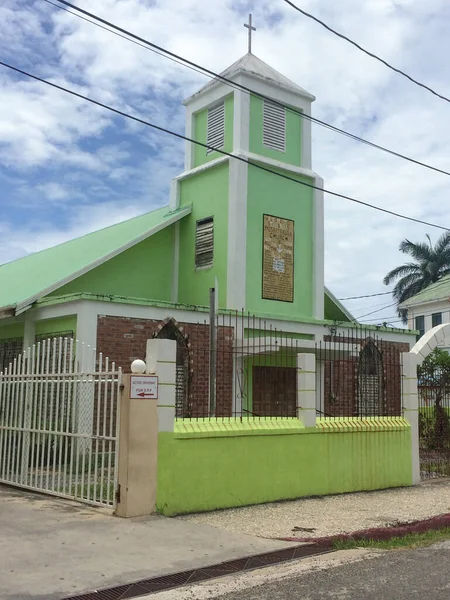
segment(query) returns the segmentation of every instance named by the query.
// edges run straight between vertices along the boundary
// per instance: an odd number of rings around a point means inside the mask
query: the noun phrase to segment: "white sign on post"
[[[155,375],[131,375],[130,388],[130,399],[158,399],[158,377]]]

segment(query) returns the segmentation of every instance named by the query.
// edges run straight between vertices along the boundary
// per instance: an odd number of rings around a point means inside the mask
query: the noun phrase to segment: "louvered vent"
[[[214,224],[213,217],[208,218],[197,221],[196,228],[195,260],[196,268],[205,268],[213,265],[214,235]]]
[[[225,130],[225,107],[223,101],[221,104],[213,108],[208,109],[207,124],[207,145],[216,148],[221,148],[224,146]],[[207,148],[207,154],[214,151]]]
[[[268,101],[264,101],[263,108],[263,146],[283,152],[286,150],[286,109],[273,103]]]

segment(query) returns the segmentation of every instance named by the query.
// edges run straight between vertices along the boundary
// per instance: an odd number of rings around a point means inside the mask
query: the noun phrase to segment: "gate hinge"
[[[120,484],[118,484],[117,489],[115,494],[115,498],[117,503],[120,503],[121,499],[121,488]]]

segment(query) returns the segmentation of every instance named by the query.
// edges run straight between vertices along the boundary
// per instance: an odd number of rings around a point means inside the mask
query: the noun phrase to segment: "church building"
[[[178,340],[177,371],[177,416],[208,414],[208,363],[212,344],[209,325],[211,288],[215,290],[215,307],[219,320],[217,343],[229,349],[229,356],[252,341],[251,355],[257,355],[269,331],[283,331],[284,344],[295,339],[295,352],[316,352],[317,345],[335,334],[358,326],[352,316],[324,285],[324,222],[323,179],[312,169],[310,114],[314,96],[249,52],[222,73],[222,77],[238,85],[234,86],[220,78],[214,79],[185,101],[187,137],[201,143],[186,142],[184,171],[173,180],[167,206],[0,266],[0,372],[22,350],[48,337],[70,337],[96,348],[128,372],[133,359],[145,357],[146,339],[156,336]],[[232,390],[237,378],[237,359],[217,364],[217,388]],[[405,352],[414,344],[414,336],[403,330],[378,329],[377,335]],[[255,396],[250,404],[254,414],[270,414],[276,409]],[[218,412],[225,415],[233,411],[226,392],[216,398]],[[253,395],[258,394],[257,371],[253,370]],[[205,378],[197,376],[194,384],[190,374],[205,371]],[[266,369],[278,367],[275,359]],[[239,374],[250,377],[248,368]],[[271,354],[264,348],[259,354]]]

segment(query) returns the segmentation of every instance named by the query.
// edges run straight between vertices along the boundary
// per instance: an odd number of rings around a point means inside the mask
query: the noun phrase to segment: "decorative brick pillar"
[[[297,354],[297,416],[305,427],[316,427],[316,358],[314,354],[305,354]]]
[[[404,418],[408,421],[411,427],[412,455],[412,483],[416,484],[420,483],[420,467],[419,444],[419,409],[417,379],[417,371],[418,359],[416,355],[409,353],[402,353],[402,409]]]
[[[177,345],[176,341],[165,339],[158,339],[156,338],[147,340],[146,355],[147,373],[157,374],[158,378],[158,399],[157,403],[158,415],[158,430],[166,432],[174,432],[176,396],[176,353]]]

